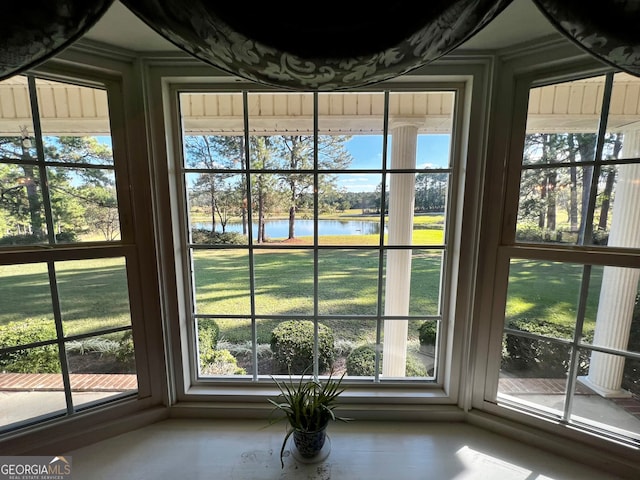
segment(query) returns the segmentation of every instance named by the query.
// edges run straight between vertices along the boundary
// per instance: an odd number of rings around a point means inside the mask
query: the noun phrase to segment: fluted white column
[[[412,241],[415,194],[415,173],[391,173],[389,185],[388,245],[411,245]],[[408,316],[409,310],[412,250],[407,249],[387,249],[385,296],[385,315]],[[386,377],[404,377],[406,373],[406,360],[408,329],[408,320],[384,320],[383,359],[382,375]],[[416,165],[417,125],[404,124],[394,126],[391,130],[392,136],[391,169],[414,169]]]
[[[628,343],[631,324],[640,273],[637,269],[608,266],[604,268],[594,335],[594,345],[625,350]],[[612,220],[608,242],[610,246],[639,248],[640,241],[640,165],[636,164],[618,165],[618,176]],[[621,389],[624,365],[624,358],[600,352],[593,352],[591,356],[589,372],[583,382],[604,397],[628,396],[629,393]],[[626,158],[640,156],[640,131],[636,130],[624,133],[623,153]]]

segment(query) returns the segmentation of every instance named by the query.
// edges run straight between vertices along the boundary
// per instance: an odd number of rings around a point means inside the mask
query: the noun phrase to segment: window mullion
[[[252,347],[253,381],[258,381],[257,328],[255,299],[255,267],[254,258],[253,227],[252,194],[250,169],[250,146],[249,123],[248,93],[245,89],[242,93],[243,105],[243,124],[244,152],[245,162],[243,170],[246,176],[247,214],[249,227],[247,231],[248,244],[249,276],[250,300],[251,328]]]
[[[591,180],[590,184],[589,201],[582,232],[582,245],[592,243],[593,231],[593,219],[595,214],[598,184],[602,162],[602,155],[609,111],[609,107],[613,86],[613,73],[606,74],[606,76],[597,136],[595,156]]]
[[[319,322],[318,318],[319,312],[319,251],[318,247],[319,239],[318,226],[319,204],[319,189],[318,166],[318,145],[319,141],[318,134],[319,129],[318,106],[318,92],[313,92],[313,183],[314,187],[313,204],[314,213],[313,252],[313,261],[314,265],[313,280],[314,301],[313,302],[314,334],[313,357],[313,377],[317,380],[319,373]]]
[[[577,369],[579,365],[579,355],[578,346],[582,338],[584,321],[587,307],[587,301],[592,269],[591,265],[583,265],[582,279],[579,297],[576,322],[570,357],[568,375],[566,387],[566,395],[563,416],[564,420],[569,421],[573,404],[575,388],[577,380]]]
[[[51,297],[54,318],[58,343],[58,352],[62,373],[62,377],[68,414],[72,414],[74,411],[68,365],[66,353],[66,347],[64,341],[64,335],[58,287],[55,269],[55,265],[53,261],[48,261],[47,264]]]
[[[38,160],[38,168],[40,179],[40,186],[43,199],[45,219],[47,227],[47,236],[50,244],[55,244],[55,228],[53,223],[51,202],[46,168],[44,164],[44,149],[37,94],[36,82],[34,76],[28,76],[28,86],[31,110],[34,129],[34,136],[36,143],[36,149]]]

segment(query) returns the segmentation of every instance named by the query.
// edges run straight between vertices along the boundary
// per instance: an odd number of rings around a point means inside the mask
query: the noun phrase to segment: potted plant
[[[274,407],[274,413],[280,411],[285,413],[271,423],[285,419],[290,423],[283,441],[280,456],[282,467],[284,467],[283,455],[288,439],[293,435],[295,447],[300,456],[306,459],[312,459],[322,450],[326,439],[326,429],[329,421],[349,421],[349,418],[337,416],[334,411],[338,404],[338,397],[345,390],[341,386],[344,374],[337,380],[330,375],[326,381],[321,381],[314,379],[306,379],[303,373],[299,380],[295,381],[290,377],[289,382],[279,381],[272,377],[281,392],[277,400],[268,399]]]

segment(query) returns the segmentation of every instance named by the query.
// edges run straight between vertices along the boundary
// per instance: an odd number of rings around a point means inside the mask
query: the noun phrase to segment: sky
[[[417,159],[416,164],[417,168],[447,168],[449,164],[449,157],[451,136],[447,134],[430,134],[428,135],[418,135],[416,155]],[[382,165],[382,135],[354,135],[345,145],[354,160],[348,169],[379,169]],[[355,192],[366,192],[375,191],[381,180],[379,175],[353,174],[344,173],[338,176],[338,184],[348,191]],[[111,145],[111,137],[98,137],[99,142]],[[388,154],[388,163],[392,160]]]
[[[449,134],[418,135],[416,158],[417,156],[416,167],[421,168],[447,168],[449,164],[450,138]],[[382,136],[376,135],[359,135],[351,138],[345,145],[353,157],[353,161],[349,169],[364,169],[381,168],[382,162]],[[380,183],[380,175],[352,174],[339,175],[339,184],[349,191],[356,192],[374,191]],[[390,162],[390,154],[386,161]]]

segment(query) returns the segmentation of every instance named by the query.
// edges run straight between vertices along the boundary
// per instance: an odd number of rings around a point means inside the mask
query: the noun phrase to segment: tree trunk
[[[577,168],[574,166],[570,166],[570,188],[569,211],[570,231],[575,232],[578,228],[578,216],[577,193]],[[569,134],[568,138],[569,150],[569,162],[573,163],[576,161],[575,154],[575,146],[573,134]]]
[[[40,199],[37,182],[35,180],[35,175],[36,167],[26,164],[22,166],[25,176],[24,184],[26,189],[29,207],[31,234],[39,238],[44,238],[44,230],[43,219],[41,213],[41,209],[42,203]]]
[[[544,205],[546,199],[547,193],[547,177],[545,176],[540,189],[540,196],[542,205]],[[538,227],[543,230],[545,226],[545,211],[542,207],[540,210],[538,222]]]
[[[600,214],[598,225],[598,230],[605,231],[607,227],[611,198],[615,181],[616,171],[615,167],[610,167],[607,172],[605,187],[603,194],[603,197]]]
[[[215,232],[216,224],[216,211],[215,204],[216,206],[215,195],[215,188],[213,184],[210,187],[210,195],[211,213],[212,225],[211,232],[213,233]]]
[[[258,224],[257,239],[257,243],[264,243],[265,239],[265,233],[264,222],[265,224],[264,215],[264,203],[263,192],[260,190],[258,194]]]
[[[289,222],[288,239],[294,239],[295,237],[295,223],[296,209],[294,205],[292,205],[289,210]]]
[[[557,172],[553,171],[548,172],[547,183],[547,226],[548,230],[556,231],[556,211],[557,197],[556,193],[557,179]]]

